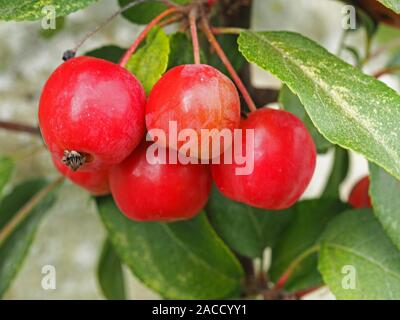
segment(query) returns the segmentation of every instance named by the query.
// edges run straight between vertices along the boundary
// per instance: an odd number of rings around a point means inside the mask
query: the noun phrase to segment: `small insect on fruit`
[[[143,87],[137,79],[125,69],[116,64],[100,59],[89,57],[79,57],[68,60],[56,69],[46,82],[41,95],[39,107],[39,123],[42,135],[49,150],[58,160],[62,161],[73,170],[79,169],[86,171],[99,170],[120,162],[127,157],[140,142],[145,132],[144,114],[145,110],[145,95]]]

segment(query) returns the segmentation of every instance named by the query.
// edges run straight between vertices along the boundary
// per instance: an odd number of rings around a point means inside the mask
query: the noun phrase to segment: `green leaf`
[[[143,3],[138,4],[122,13],[123,17],[136,24],[147,24],[153,19],[167,9],[167,6],[161,2],[156,0],[150,0]],[[118,0],[119,4],[121,8],[130,3],[137,0]],[[177,4],[187,4],[192,0],[175,0],[174,2]]]
[[[292,93],[288,87],[284,85],[280,91],[279,95],[278,100],[282,105],[284,109],[292,113],[298,117],[305,125],[313,138],[314,142],[319,153],[324,153],[333,145],[328,141],[319,133],[317,129],[312,122],[305,110],[304,107],[299,99],[296,95]]]
[[[400,299],[400,253],[390,240],[385,234],[382,227],[369,209],[347,211],[343,213],[330,223],[322,237],[318,267],[326,283],[337,299],[368,299],[372,300],[381,299]],[[349,281],[354,274],[355,284]]]
[[[291,210],[277,211],[268,211],[251,207],[244,204],[232,201],[226,198],[214,187],[207,206],[207,212],[211,223],[218,234],[226,244],[236,252],[244,256],[253,258],[262,256],[263,252],[266,247],[273,247],[279,240],[283,231],[288,225],[292,216]]]
[[[169,43],[169,39],[165,32],[161,28],[155,27],[150,32],[146,40],[146,44],[139,49],[128,61],[126,68],[137,77],[138,80],[142,83],[147,94],[149,93],[153,86],[161,77],[166,70],[168,65],[168,59],[170,50]]]
[[[35,195],[40,189],[44,188],[46,184],[46,180],[39,178],[26,181],[18,185],[8,194],[1,200],[0,205],[0,230],[4,228],[4,227],[19,209]]]
[[[7,157],[0,157],[0,198],[5,185],[7,184],[11,177],[14,167],[14,165],[13,160]]]
[[[349,158],[348,151],[335,145],[335,150],[334,161],[332,169],[327,183],[323,195],[323,197],[337,198],[338,199],[340,198],[339,189],[342,183],[345,179],[347,175],[349,168]]]
[[[239,292],[243,271],[238,261],[212,229],[204,214],[201,214],[190,220],[172,223],[136,222],[125,217],[116,207],[111,197],[105,197],[96,199],[100,214],[114,248],[121,259],[143,283],[165,297],[171,299],[216,299],[233,297]]]
[[[126,299],[125,292],[124,279],[122,267],[121,262],[119,257],[116,253],[110,241],[107,238],[104,243],[99,262],[97,272],[98,280],[102,291],[105,297],[110,300],[122,300]]]
[[[112,45],[107,45],[109,46],[104,46],[97,49],[92,50],[86,53],[85,52],[85,56],[90,56],[103,59],[111,62],[118,63],[119,61],[122,57],[125,52],[125,49]]]
[[[57,17],[65,16],[71,13],[84,8],[98,0],[76,0],[72,1],[68,0],[39,0],[41,1],[33,0],[0,0],[0,20],[7,20],[21,21],[28,20],[38,20],[43,18],[47,15],[47,11],[42,11],[45,6],[52,6],[54,9]]]
[[[0,297],[3,295],[20,269],[35,235],[35,233],[43,216],[52,205],[55,199],[55,194],[53,192],[48,194],[45,198],[32,208],[29,214],[0,244]],[[14,188],[12,192],[3,198],[0,204],[0,230],[2,230],[20,209],[35,195],[46,186],[46,182],[41,179],[36,179],[30,181],[24,182]]]
[[[370,76],[364,74],[359,70],[336,57],[314,42],[296,33],[286,32],[241,32],[238,42],[240,50],[247,59],[274,74],[286,84],[300,99],[313,122],[319,130],[328,140],[345,148],[351,149],[362,154],[371,161],[383,167],[400,180],[400,96],[386,85]]]
[[[381,223],[389,236],[400,251],[400,181],[391,176],[387,172],[373,164],[370,164],[370,194],[372,201],[375,215]]]
[[[193,64],[194,62],[193,48],[192,43],[189,39],[185,33],[179,32],[175,32],[169,36],[170,42],[170,51],[168,65],[168,69],[172,68],[179,65],[189,64]],[[204,53],[200,47],[200,57],[202,63],[208,63]]]
[[[147,24],[154,18],[161,13],[167,9],[166,5],[159,1],[146,1],[148,2],[141,3],[137,5],[130,9],[129,9],[122,13],[122,16],[132,22],[138,24]],[[123,7],[129,3],[136,0],[118,0],[120,7]]]
[[[398,0],[377,0],[380,2],[388,8],[395,12],[395,13],[400,14],[400,1]]]
[[[316,200],[308,200],[300,202],[295,205],[295,213],[291,223],[284,233],[282,234],[278,243],[272,251],[272,263],[269,271],[272,280],[277,281],[287,269],[293,261],[316,245],[321,234],[330,220],[344,210],[347,206],[335,199],[318,199]],[[322,281],[317,269],[317,264],[316,253],[303,260],[285,284],[285,288],[292,291],[299,290],[309,287],[321,284]]]

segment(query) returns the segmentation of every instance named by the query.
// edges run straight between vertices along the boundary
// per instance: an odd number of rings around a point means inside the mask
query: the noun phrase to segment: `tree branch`
[[[19,132],[27,133],[33,135],[41,136],[41,134],[39,128],[23,124],[19,123],[5,121],[1,121],[0,119],[0,128],[12,131]]]

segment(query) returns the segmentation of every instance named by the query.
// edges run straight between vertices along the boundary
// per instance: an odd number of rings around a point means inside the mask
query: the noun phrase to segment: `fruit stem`
[[[373,74],[373,77],[377,78],[377,79],[384,75],[393,73],[399,71],[400,71],[400,65],[394,65],[396,66],[392,66],[384,68],[380,70],[379,70]]]
[[[203,15],[201,20],[202,24],[202,31],[207,35],[208,40],[227,69],[237,86],[247,104],[249,108],[252,112],[257,110],[255,104],[246,88],[238,75],[221,47],[215,37],[210,28],[207,18]]]
[[[299,265],[302,261],[311,255],[319,251],[320,247],[319,245],[315,245],[304,252],[299,256],[293,260],[285,271],[275,284],[274,289],[274,290],[278,290],[282,288],[290,277],[294,271]]]
[[[198,8],[194,7],[192,8],[189,14],[189,19],[191,35],[193,46],[193,50],[194,60],[195,64],[200,64],[200,54],[198,37],[197,30],[197,9]]]
[[[36,127],[34,127],[27,125],[13,122],[1,121],[0,122],[0,128],[12,131],[19,132],[29,133],[29,134],[41,136],[40,130]]]
[[[5,226],[0,232],[0,245],[12,232],[29,214],[48,194],[56,188],[64,181],[64,177],[60,177],[52,183],[48,185],[41,190],[32,197],[13,217]]]
[[[146,1],[148,0],[137,0],[129,3],[115,12],[111,15],[103,22],[88,33],[83,37],[73,49],[67,50],[64,53],[62,58],[65,62],[66,61],[74,57],[75,57],[76,53],[81,46],[92,36],[107,25],[115,18],[120,14],[129,9],[137,5]]]
[[[176,14],[178,15],[175,15],[169,18],[164,21],[160,22],[159,25],[160,27],[164,27],[169,25],[182,19],[182,18],[181,14]]]
[[[62,158],[62,162],[66,165],[72,170],[74,171],[78,170],[81,166],[85,164],[87,157],[85,153],[77,152],[79,151],[69,150],[64,150],[64,154]]]
[[[125,53],[121,60],[119,64],[121,67],[125,67],[127,63],[131,56],[135,51],[140,44],[145,38],[151,29],[160,21],[171,14],[179,11],[180,10],[176,7],[171,7],[153,19],[144,29],[139,35],[133,43],[128,49]]]

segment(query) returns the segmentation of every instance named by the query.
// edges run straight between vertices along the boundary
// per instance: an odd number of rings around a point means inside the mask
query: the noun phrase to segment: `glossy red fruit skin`
[[[371,208],[372,206],[370,197],[368,191],[369,193],[369,186],[370,182],[369,180],[369,176],[364,176],[366,177],[361,178],[354,186],[351,192],[350,193],[348,201],[351,206],[355,208]]]
[[[163,75],[161,79],[157,82],[150,93],[146,107],[146,125],[148,130],[155,129],[162,129],[166,133],[168,139],[169,129],[169,121],[176,121],[178,133],[183,129],[193,128],[200,138],[200,129],[218,129],[216,130],[228,129],[232,131],[240,125],[240,99],[236,88],[232,81],[218,70],[208,65],[201,64],[197,65],[190,64],[188,65],[183,65],[173,68]],[[156,142],[165,147],[172,147],[167,141],[158,141]],[[178,150],[185,142],[180,142],[177,146]],[[197,154],[191,156],[201,157],[200,150]],[[201,144],[199,138],[199,150]]]
[[[235,175],[235,169],[239,167],[237,163],[213,165],[212,170],[213,179],[221,192],[230,199],[263,209],[276,210],[286,209],[294,204],[304,192],[313,175],[316,163],[316,149],[312,138],[303,123],[294,115],[286,111],[261,108],[249,115],[241,124],[241,130],[254,129],[254,171],[249,175]],[[246,145],[245,135],[243,132],[243,151]]]
[[[173,221],[177,220],[188,219],[198,214],[205,205],[208,198],[212,182],[209,166],[198,164],[150,164],[146,158],[146,150],[150,143],[143,143],[125,160],[122,163],[111,168],[109,177],[111,192],[118,207],[128,218],[140,221]]]
[[[146,97],[143,87],[137,79],[125,69],[113,63],[100,59],[89,57],[78,57],[69,60],[58,67],[48,79],[42,91],[39,107],[39,123],[43,138],[49,149],[58,159],[62,158],[64,150],[72,150],[89,154],[89,163],[84,164],[79,170],[89,171],[101,169],[120,162],[129,155],[140,142],[143,137],[145,130],[144,114]]]
[[[52,158],[54,165],[59,172],[64,176],[77,185],[87,190],[93,195],[97,196],[101,196],[109,194],[110,190],[108,180],[108,170],[103,170],[87,172],[81,171],[73,171],[64,164],[58,160],[54,155]]]

